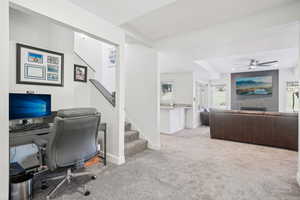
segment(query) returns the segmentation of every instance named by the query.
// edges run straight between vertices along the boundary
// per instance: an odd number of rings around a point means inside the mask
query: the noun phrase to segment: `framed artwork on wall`
[[[87,68],[86,66],[76,65],[75,63],[74,68],[74,81],[85,82],[87,82]]]
[[[17,70],[16,78],[17,84],[26,84],[39,85],[58,86],[63,87],[64,81],[63,75],[64,69],[64,54],[48,50],[38,48],[22,44],[17,43],[17,54],[16,58]]]
[[[108,56],[107,60],[108,58],[108,67],[109,67],[111,68],[116,66],[117,58],[117,52],[116,47],[113,47],[109,48]]]
[[[173,99],[174,82],[172,81],[164,81],[162,82],[161,83],[161,103],[172,103]]]

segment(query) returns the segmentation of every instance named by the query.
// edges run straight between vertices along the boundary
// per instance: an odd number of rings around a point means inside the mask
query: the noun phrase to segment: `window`
[[[299,111],[299,82],[297,81],[293,81],[291,82],[287,82],[286,89],[287,93],[287,97],[286,101],[287,111],[294,112]]]
[[[224,84],[220,85],[212,85],[212,107],[217,108],[226,108],[227,104],[226,103],[226,85]]]
[[[204,108],[208,108],[208,85],[206,84],[196,83],[196,107],[198,111],[199,111]]]

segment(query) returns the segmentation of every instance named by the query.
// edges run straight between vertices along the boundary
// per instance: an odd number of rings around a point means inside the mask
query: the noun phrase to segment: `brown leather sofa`
[[[283,148],[293,150],[298,150],[298,114],[296,113],[263,112],[259,111],[244,111],[226,110],[222,110],[210,109],[210,130],[211,138],[228,140],[269,146]]]

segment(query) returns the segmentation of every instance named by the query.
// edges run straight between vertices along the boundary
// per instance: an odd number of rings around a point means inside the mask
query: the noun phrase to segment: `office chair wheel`
[[[41,185],[41,189],[44,190],[48,189],[48,185],[46,183],[42,183]]]
[[[97,176],[93,175],[95,176],[91,176],[92,181],[93,180],[96,180]]]
[[[89,192],[88,190],[84,192],[84,196],[89,196],[90,194],[90,190]]]

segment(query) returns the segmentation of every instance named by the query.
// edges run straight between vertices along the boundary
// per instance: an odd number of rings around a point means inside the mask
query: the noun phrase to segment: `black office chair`
[[[66,169],[66,175],[51,178],[46,180],[52,180],[63,179],[47,196],[48,200],[66,181],[70,182],[72,178],[80,176],[91,175],[93,174],[89,172],[73,173],[74,169],[83,168],[85,162],[98,154],[97,145],[98,128],[100,123],[100,115],[95,108],[78,108],[74,109],[67,109],[58,111],[54,121],[54,126],[51,131],[52,135],[53,135],[48,143],[40,140],[34,141],[39,147],[41,152],[43,151],[44,161],[50,171],[54,171],[57,169],[62,168]],[[89,191],[86,191],[85,195],[89,195]],[[91,177],[95,179],[95,176]]]

